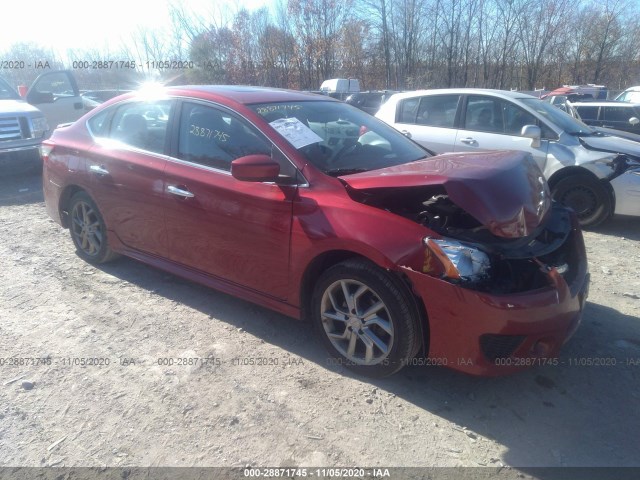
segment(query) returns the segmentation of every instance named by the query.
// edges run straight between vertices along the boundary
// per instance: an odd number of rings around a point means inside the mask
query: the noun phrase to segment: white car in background
[[[640,103],[640,86],[635,86],[627,89],[616,97],[614,101],[625,102],[636,103]]]
[[[640,216],[640,147],[638,143],[598,132],[555,107],[532,96],[516,92],[480,89],[443,89],[408,92],[394,95],[381,107],[376,116],[425,147],[437,153],[465,151],[504,150],[518,150],[530,153],[544,173],[556,201],[575,210],[583,227],[593,227],[605,221],[613,214]]]

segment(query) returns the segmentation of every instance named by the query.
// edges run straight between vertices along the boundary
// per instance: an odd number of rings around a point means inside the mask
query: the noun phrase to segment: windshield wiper
[[[348,175],[352,174],[365,172],[369,170],[368,169],[362,168],[335,168],[337,169],[332,169],[325,171],[326,174],[332,176]]]
[[[580,137],[592,136],[596,133],[593,131],[579,131],[575,132],[571,132],[569,133],[573,136]]]

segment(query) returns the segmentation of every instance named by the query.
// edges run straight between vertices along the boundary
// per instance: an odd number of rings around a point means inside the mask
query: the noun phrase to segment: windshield
[[[0,78],[0,100],[8,100],[6,99],[18,100],[20,99],[19,95],[13,90],[7,82]]]
[[[311,163],[325,173],[335,176],[372,170],[408,163],[430,156],[428,152],[385,123],[362,111],[343,102],[312,101],[285,102],[250,105],[253,110],[260,115],[285,138]]]
[[[591,135],[595,132],[589,126],[578,120],[572,117],[555,106],[535,98],[519,98],[520,101],[535,111],[550,123],[560,128],[571,135],[577,135],[582,136]]]

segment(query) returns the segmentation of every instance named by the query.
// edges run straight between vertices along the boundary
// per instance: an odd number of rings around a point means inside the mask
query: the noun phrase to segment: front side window
[[[502,111],[503,107],[502,102],[498,99],[490,97],[476,96],[470,96],[467,102],[465,113],[464,128],[466,130],[504,133],[504,127]]]
[[[271,144],[258,132],[239,117],[227,111],[210,106],[196,103],[187,102],[183,105],[181,115],[178,148],[178,158],[194,163],[213,168],[230,171],[232,161],[240,157],[253,154],[271,154]]]
[[[520,137],[522,129],[525,125],[538,125],[536,118],[531,114],[523,109],[512,103],[499,98],[484,96],[469,96],[465,112],[465,129],[475,131],[492,132]]]
[[[33,88],[39,94],[49,93],[53,94],[54,98],[74,96],[76,94],[73,86],[67,74],[63,72],[54,72],[40,78],[34,85]]]
[[[135,148],[157,153],[164,153],[168,121],[172,103],[168,98],[164,100],[137,102],[129,102],[117,107],[110,126],[108,137]],[[99,132],[106,131],[106,121],[108,117],[101,118],[102,112],[88,121],[93,134],[97,134],[94,128]]]
[[[620,107],[608,106],[604,108],[604,121],[612,121],[625,123],[630,121],[628,120],[636,115],[632,108],[624,107]]]

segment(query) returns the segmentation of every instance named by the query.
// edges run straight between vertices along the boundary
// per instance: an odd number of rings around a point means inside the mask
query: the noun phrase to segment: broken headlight
[[[487,276],[491,265],[489,258],[485,253],[476,248],[454,240],[446,239],[437,239],[426,237],[423,241],[426,247],[425,252],[425,259],[423,268],[423,272],[436,276],[439,276],[455,280],[464,280],[477,281]]]

